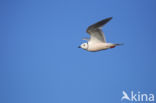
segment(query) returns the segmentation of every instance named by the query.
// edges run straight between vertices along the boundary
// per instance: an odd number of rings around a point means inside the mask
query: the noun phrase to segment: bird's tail
[[[115,46],[120,46],[125,44],[122,43],[119,43],[115,44]]]

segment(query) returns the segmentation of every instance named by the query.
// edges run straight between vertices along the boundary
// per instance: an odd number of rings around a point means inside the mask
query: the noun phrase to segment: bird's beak
[[[78,46],[78,48],[81,48],[81,46]]]

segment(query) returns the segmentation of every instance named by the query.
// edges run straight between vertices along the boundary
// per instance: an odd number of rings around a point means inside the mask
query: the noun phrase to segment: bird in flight
[[[92,25],[87,28],[87,32],[90,36],[90,38],[83,38],[83,40],[89,41],[86,43],[84,43],[79,46],[79,48],[81,48],[88,51],[94,51],[92,52],[97,51],[104,50],[116,47],[116,46],[123,45],[121,44],[107,43],[105,39],[104,34],[102,30],[102,27],[108,22],[112,19],[112,17],[108,17],[110,18],[107,18],[96,23]]]

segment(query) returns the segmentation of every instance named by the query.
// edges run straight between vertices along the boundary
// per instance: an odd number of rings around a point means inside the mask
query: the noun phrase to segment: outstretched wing
[[[91,39],[87,38],[82,38],[82,40],[90,41],[89,40]]]
[[[87,28],[87,33],[89,33],[90,37],[91,35],[90,42],[97,42],[95,43],[100,42],[106,42],[104,35],[104,34],[101,28],[103,28],[101,27],[105,25],[103,24],[105,24],[112,19],[112,17],[108,17],[110,18],[107,18],[96,23],[92,25]]]

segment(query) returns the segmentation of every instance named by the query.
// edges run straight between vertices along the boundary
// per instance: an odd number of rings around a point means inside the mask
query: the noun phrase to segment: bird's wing
[[[100,42],[106,42],[104,35],[104,34],[101,28],[103,28],[101,27],[105,25],[103,24],[105,24],[112,19],[112,17],[108,17],[110,18],[107,18],[96,23],[92,25],[87,28],[87,33],[91,36],[90,41],[91,42],[97,42],[95,43]]]
[[[91,39],[87,38],[82,38],[82,40],[90,41],[89,40]]]

